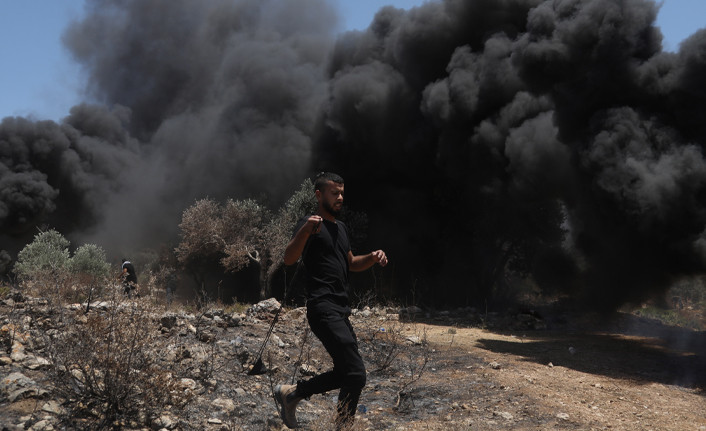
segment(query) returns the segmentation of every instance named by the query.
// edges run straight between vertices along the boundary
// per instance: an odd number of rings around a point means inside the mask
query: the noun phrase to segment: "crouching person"
[[[294,230],[294,234],[285,251],[284,261],[286,265],[293,265],[301,257],[303,261],[302,268],[307,297],[307,317],[310,328],[322,343],[333,360],[333,369],[293,385],[278,385],[275,389],[275,396],[280,406],[280,416],[288,428],[298,427],[295,413],[298,402],[312,395],[339,389],[336,426],[340,429],[351,424],[355,415],[359,398],[366,381],[366,370],[358,348],[357,338],[349,319],[351,313],[347,291],[349,271],[363,271],[378,263],[383,266],[387,264],[387,257],[381,249],[365,255],[354,256],[351,251],[348,232],[345,224],[336,219],[342,209],[344,185],[342,177],[331,173],[323,173],[316,178],[314,192],[318,202],[317,214],[301,218]]]

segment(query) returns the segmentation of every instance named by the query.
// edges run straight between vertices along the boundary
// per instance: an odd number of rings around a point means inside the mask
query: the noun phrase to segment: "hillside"
[[[357,309],[352,318],[369,373],[354,430],[549,430],[706,430],[703,409],[706,385],[706,333],[665,326],[652,320],[619,313],[609,317],[561,313],[549,310],[483,314],[469,308],[438,312],[386,307]],[[271,393],[272,385],[297,379],[331,365],[320,344],[307,332],[303,309],[287,310],[281,317],[263,355],[270,372],[259,377],[248,374],[278,304],[272,299],[243,310],[213,306],[207,310],[166,309],[149,299],[95,303],[86,314],[84,305],[51,306],[47,301],[15,294],[0,303],[1,336],[0,367],[0,421],[3,430],[57,430],[62,429],[283,430]],[[304,400],[297,414],[304,430],[329,430],[336,393]]]

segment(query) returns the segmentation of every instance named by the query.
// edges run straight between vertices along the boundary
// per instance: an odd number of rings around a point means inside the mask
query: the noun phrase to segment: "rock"
[[[11,358],[6,356],[2,356],[1,358],[0,356],[0,366],[12,365],[12,360]]]
[[[232,313],[226,317],[227,326],[230,327],[237,327],[242,325],[242,322],[244,318],[245,317],[238,313]]]
[[[19,372],[14,372],[0,380],[0,399],[7,398],[10,402],[14,402],[19,399],[30,398],[28,397],[38,396],[46,391],[40,391],[35,381],[31,379]]]
[[[27,356],[25,353],[25,349],[24,345],[19,342],[15,340],[12,345],[11,355],[11,359],[15,362],[22,362]]]
[[[246,395],[247,394],[245,390],[242,388],[239,387],[234,390],[237,396],[241,397]]]
[[[219,408],[224,411],[229,413],[235,410],[235,404],[233,400],[229,399],[217,398],[212,403],[214,406]]]
[[[421,339],[420,337],[415,335],[416,336],[410,336],[406,337],[406,341],[409,342],[414,345],[421,345],[422,343]]]
[[[192,391],[196,389],[197,385],[196,381],[192,379],[186,378],[182,378],[180,381],[181,387],[185,390],[190,390]]]
[[[488,364],[491,368],[497,370],[502,368],[500,364],[496,362],[492,362]]]
[[[50,421],[46,419],[44,419],[37,422],[28,429],[31,431],[51,431],[55,429]]]
[[[565,413],[559,413],[555,416],[558,418],[562,420],[567,420],[569,419],[569,415]]]
[[[270,298],[253,305],[246,312],[248,316],[252,316],[262,320],[270,317],[276,313],[280,309],[281,305],[275,298]]]
[[[306,315],[306,307],[299,307],[292,310],[291,310],[287,313],[287,317],[294,320],[304,318]]]
[[[164,429],[171,430],[177,427],[177,420],[169,415],[163,414],[157,419],[153,422],[152,427],[153,431],[154,430]]]
[[[494,412],[493,413],[494,416],[499,416],[506,420],[513,420],[514,418],[512,414],[508,412],[503,411],[497,412],[498,411]]]
[[[52,400],[45,403],[42,407],[42,411],[56,415],[60,415],[64,413],[64,410],[57,401]]]
[[[46,369],[52,364],[46,359],[41,357],[32,356],[28,356],[23,363],[25,367],[31,370]]]
[[[209,418],[207,421],[208,424],[214,425],[218,425],[223,423],[220,419],[214,418]]]
[[[276,334],[272,334],[271,337],[272,340],[278,347],[282,348],[286,346],[286,345]]]

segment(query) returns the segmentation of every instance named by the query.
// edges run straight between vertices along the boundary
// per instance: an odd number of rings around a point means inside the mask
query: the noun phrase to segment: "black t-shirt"
[[[306,287],[307,297],[307,306],[323,302],[327,302],[347,308],[349,303],[348,292],[348,253],[351,251],[347,227],[340,221],[332,222],[323,220],[320,232],[309,237],[308,242],[303,254],[302,279]],[[309,216],[301,218],[294,230],[294,236],[306,222]]]
[[[130,282],[137,283],[137,279],[136,274],[134,267],[131,262],[127,261],[125,261],[122,265],[122,269],[127,269],[127,274],[125,278],[125,281]]]

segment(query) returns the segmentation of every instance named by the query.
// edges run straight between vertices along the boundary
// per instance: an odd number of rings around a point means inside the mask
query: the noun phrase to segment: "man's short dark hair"
[[[337,174],[330,172],[321,172],[316,176],[314,184],[314,191],[319,190],[323,191],[324,186],[330,181],[339,184],[344,184],[343,178]]]

